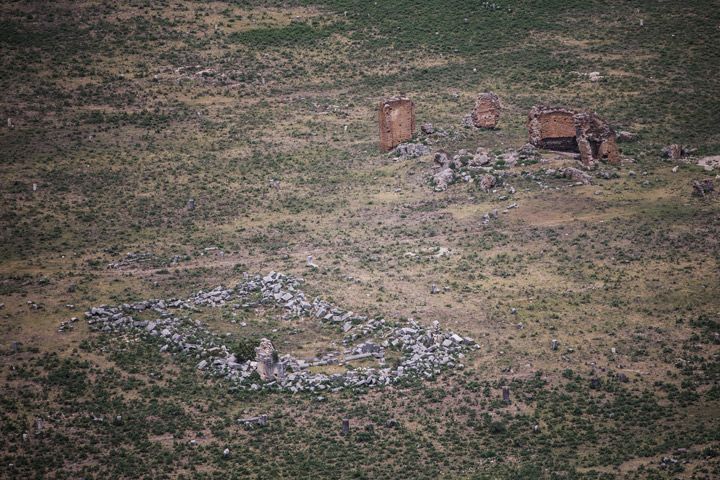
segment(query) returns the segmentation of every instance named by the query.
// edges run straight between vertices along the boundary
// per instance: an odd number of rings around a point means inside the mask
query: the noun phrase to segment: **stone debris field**
[[[198,360],[197,369],[235,383],[242,389],[277,389],[293,392],[331,390],[390,385],[408,377],[432,378],[444,369],[462,369],[465,353],[479,347],[472,339],[441,328],[437,321],[428,328],[410,319],[404,325],[391,325],[382,318],[370,319],[317,298],[309,302],[300,287],[304,281],[272,271],[266,276],[246,276],[246,280],[233,288],[218,287],[208,292],[199,292],[187,299],[153,299],[135,303],[92,308],[84,313],[91,330],[106,333],[123,333],[158,342],[160,351]],[[283,309],[283,316],[288,322],[303,316],[337,327],[344,335],[342,342],[345,350],[326,353],[322,358],[302,359],[278,353],[270,340],[263,338],[255,351],[256,359],[243,361],[223,343],[223,335],[211,330],[200,321],[191,319],[191,314],[202,308],[216,308],[227,306],[234,308],[251,308],[258,305],[273,306]],[[366,359],[375,359],[376,366],[359,366],[344,373],[328,374],[310,372],[309,367],[329,365],[347,365]],[[385,352],[389,350],[400,354],[397,366],[386,365]],[[153,318],[140,320],[140,316]]]

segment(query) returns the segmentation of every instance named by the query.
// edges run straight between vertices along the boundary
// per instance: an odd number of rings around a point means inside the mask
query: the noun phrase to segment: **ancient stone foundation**
[[[576,138],[576,131],[574,117],[576,112],[569,109],[539,105],[533,107],[529,113],[528,122],[529,143],[538,148],[562,151],[578,151],[578,146]]]
[[[380,145],[381,150],[386,151],[390,151],[398,145],[412,138],[415,131],[415,109],[414,104],[410,99],[397,97],[380,103],[378,115],[379,115]]]
[[[500,101],[497,95],[491,92],[480,94],[476,101],[475,106],[471,114],[471,117],[473,125],[478,128],[485,128],[490,129],[495,128],[500,117],[501,109]]]

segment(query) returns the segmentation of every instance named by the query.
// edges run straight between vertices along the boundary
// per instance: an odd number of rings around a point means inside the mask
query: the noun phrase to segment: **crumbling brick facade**
[[[605,161],[610,164],[617,165],[620,163],[620,156],[616,141],[616,135],[614,130],[594,113],[581,112],[574,116],[576,135],[576,139],[580,153],[581,161],[585,167],[591,168],[601,161]]]
[[[496,127],[501,114],[501,106],[499,97],[495,94],[491,92],[480,94],[476,101],[475,106],[471,114],[471,118],[474,126],[478,128],[484,128],[491,129]]]
[[[397,97],[380,103],[378,114],[379,115],[380,147],[384,151],[390,151],[399,144],[412,138],[415,131],[415,108],[414,104],[410,99]]]
[[[538,148],[562,151],[578,151],[578,146],[576,138],[576,131],[574,117],[576,112],[569,109],[539,105],[532,108],[528,117],[528,123],[529,143]]]

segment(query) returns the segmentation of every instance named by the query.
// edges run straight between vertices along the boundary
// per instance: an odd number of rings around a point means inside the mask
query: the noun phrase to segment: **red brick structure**
[[[581,112],[574,116],[577,143],[583,165],[587,167],[593,167],[601,160],[613,165],[620,165],[620,156],[617,144],[615,131],[605,122],[594,113]]]
[[[578,145],[576,139],[576,131],[574,119],[575,111],[563,108],[539,105],[533,107],[529,113],[528,120],[529,143],[538,148],[562,151],[578,151]]]
[[[378,113],[378,118],[380,134],[380,147],[382,151],[387,151],[391,150],[401,143],[411,139],[415,131],[415,107],[413,102],[407,98],[397,97],[380,103]]]
[[[495,128],[500,117],[501,110],[501,106],[499,98],[497,95],[491,92],[487,92],[478,96],[471,117],[473,125],[478,128],[485,128],[490,129]]]

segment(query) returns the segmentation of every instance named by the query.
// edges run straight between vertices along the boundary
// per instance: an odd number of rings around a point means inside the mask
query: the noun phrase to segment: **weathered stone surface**
[[[475,168],[485,166],[491,163],[493,159],[492,155],[486,148],[479,147],[476,152],[472,159],[468,163],[469,168]]]
[[[434,127],[432,123],[426,123],[422,125],[421,126],[421,130],[423,134],[429,135],[433,134],[435,131]]]
[[[667,158],[672,160],[676,160],[681,158],[687,154],[686,149],[682,145],[678,144],[672,144],[667,146],[662,149],[661,154],[664,158]]]
[[[529,113],[528,122],[529,143],[535,147],[552,150],[565,151],[578,151],[578,145],[576,139],[576,132],[574,116],[577,112],[564,108],[539,105],[533,107]]]
[[[620,131],[618,132],[617,133],[617,141],[620,142],[632,142],[636,140],[637,138],[637,134],[627,131]]]
[[[485,192],[489,192],[495,185],[497,181],[496,177],[492,175],[488,174],[484,174],[479,177],[479,188]]]
[[[380,102],[378,114],[379,118],[380,142],[380,148],[384,151],[390,151],[398,145],[412,138],[415,131],[415,109],[414,104],[410,99],[400,97]]]
[[[428,146],[420,143],[403,143],[398,145],[395,149],[395,155],[404,159],[407,158],[414,158],[429,154],[431,150]]]
[[[562,176],[583,184],[588,185],[592,183],[592,178],[586,173],[576,168],[569,167],[562,170]]]
[[[711,171],[714,169],[720,169],[720,154],[715,156],[709,156],[700,158],[697,162],[697,165],[701,166],[707,171]]]
[[[449,154],[443,150],[436,151],[434,158],[434,163],[438,165],[443,168],[449,167],[451,160]]]
[[[714,190],[714,185],[712,179],[705,179],[701,180],[696,180],[692,182],[693,190],[693,195],[701,197],[705,197],[708,194],[712,193]]]
[[[256,370],[260,376],[261,380],[266,381],[283,379],[285,374],[284,367],[279,361],[278,355],[271,341],[266,338],[260,340],[260,345],[255,349],[256,353],[256,361],[257,363]]]
[[[620,164],[620,156],[616,141],[616,135],[614,130],[594,113],[581,112],[574,116],[576,140],[583,165],[589,168],[595,166],[600,161],[606,161],[611,164],[616,165]]]
[[[491,129],[496,127],[501,113],[501,105],[498,96],[492,92],[487,92],[478,96],[473,110],[471,114],[471,117],[473,125],[478,128],[486,128]]]
[[[442,169],[433,176],[433,182],[435,186],[435,191],[442,191],[446,190],[449,185],[454,181],[455,177],[455,173],[451,168],[447,167]]]

